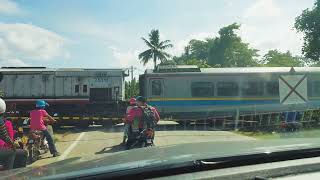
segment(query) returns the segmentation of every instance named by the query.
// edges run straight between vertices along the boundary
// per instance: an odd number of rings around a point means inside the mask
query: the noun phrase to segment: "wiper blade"
[[[200,160],[196,160],[195,162],[194,160],[194,165],[198,166],[205,165],[215,165],[219,163],[221,163],[221,161],[213,161],[215,162]]]
[[[101,177],[105,178],[118,179],[128,179],[134,177],[137,179],[143,179],[160,177],[164,177],[174,175],[203,171],[211,170],[228,168],[233,167],[237,167],[249,165],[261,164],[273,162],[277,162],[305,158],[316,157],[320,157],[320,148],[311,148],[307,149],[291,150],[284,151],[268,152],[264,152],[253,154],[238,155],[232,156],[198,160],[180,163],[158,165],[143,167],[129,170],[129,171],[124,170],[120,172],[110,173],[106,174],[100,173]]]
[[[224,157],[215,158],[209,159],[205,159],[193,161],[193,164],[194,168],[198,168],[200,170],[208,170],[219,169],[249,165],[262,164],[264,163],[275,162],[291,160],[307,158],[315,157],[319,157],[320,155],[320,148],[309,148],[307,149],[291,150],[271,152],[264,152],[260,153],[243,155]]]

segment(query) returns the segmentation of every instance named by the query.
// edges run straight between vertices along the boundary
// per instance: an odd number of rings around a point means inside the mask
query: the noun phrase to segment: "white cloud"
[[[188,36],[182,40],[178,41],[175,43],[174,44],[174,48],[168,51],[172,54],[177,56],[184,52],[184,49],[192,39],[203,40],[210,37],[214,37],[214,34],[212,33],[205,32],[201,32],[199,33],[195,33]]]
[[[0,60],[12,59],[16,59],[43,60],[50,60],[57,57],[68,58],[70,55],[65,49],[66,40],[58,34],[36,26],[28,24],[19,24],[21,23],[14,24],[10,24],[0,23]]]
[[[132,65],[135,65],[139,63],[138,57],[139,51],[137,50],[135,50],[121,51],[117,48],[112,46],[108,47],[112,50],[112,54],[114,58],[115,58],[118,65],[122,68],[126,68]]]
[[[245,10],[244,17],[246,18],[250,18],[255,17],[253,18],[270,17],[276,17],[281,15],[281,10],[276,4],[274,1],[275,0],[257,0],[254,4],[247,9]]]
[[[3,67],[19,67],[28,66],[28,64],[24,63],[22,60],[18,59],[9,59],[1,61],[0,62],[0,66]]]
[[[288,50],[294,54],[297,55],[301,55],[301,48],[303,44],[303,37],[301,34],[297,34],[297,32],[293,30],[289,29],[288,30],[280,32],[279,33],[276,39],[269,38],[271,40],[260,43],[259,45],[261,49],[278,49],[283,52],[288,51]]]
[[[21,11],[17,4],[14,2],[10,0],[0,0],[0,13],[12,15],[13,14],[17,14],[21,13]]]
[[[285,24],[283,26],[279,26],[276,29],[271,26],[269,27],[260,27],[264,29],[261,32],[261,29],[254,25],[242,24],[240,29],[239,34],[245,42],[250,43],[250,46],[260,50],[259,54],[264,55],[268,51],[273,49],[277,49],[283,52],[289,51],[296,55],[301,55],[301,49],[303,42],[302,35],[298,33],[292,29],[288,28],[290,26]]]
[[[232,7],[234,4],[234,2],[230,0],[225,0],[225,5],[228,7]]]
[[[137,50],[131,50],[123,51],[118,48],[114,46],[109,46],[108,49],[110,49],[112,51],[112,55],[114,58],[115,59],[112,65],[115,67],[119,68],[128,68],[132,65],[135,69],[134,73],[134,77],[138,78],[138,75],[144,72],[145,69],[153,69],[153,62],[152,60],[144,66],[140,61],[138,58],[139,53],[141,53],[141,51]]]

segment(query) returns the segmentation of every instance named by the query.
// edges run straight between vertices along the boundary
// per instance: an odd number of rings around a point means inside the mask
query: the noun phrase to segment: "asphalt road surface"
[[[78,158],[84,161],[90,159],[99,158],[99,155],[108,153],[109,154],[125,150],[121,144],[123,136],[123,125],[120,125],[107,129],[100,126],[93,126],[85,130],[81,130],[73,127],[65,128],[59,131],[54,135],[59,139],[56,143],[57,148],[62,155],[59,157],[52,157],[49,153],[42,155],[42,159],[35,162],[28,166],[40,166],[59,162],[67,159]],[[179,125],[173,122],[162,122],[157,128],[155,140],[155,146],[167,146],[184,143],[221,141],[233,141],[256,140],[253,138],[226,131],[216,131],[208,126],[204,125],[195,125],[187,127]]]

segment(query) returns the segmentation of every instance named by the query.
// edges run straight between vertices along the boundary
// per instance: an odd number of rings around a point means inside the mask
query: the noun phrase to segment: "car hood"
[[[30,167],[0,172],[1,176],[0,179],[33,179],[37,178],[48,179],[67,178],[104,173],[117,172],[148,167],[154,167],[186,162],[202,159],[227,157],[241,155],[245,155],[259,153],[273,152],[320,147],[319,139],[313,138],[298,138],[296,139],[264,140],[259,140],[227,142],[207,142],[184,144],[160,147],[143,148],[123,151],[110,154],[97,153],[87,157],[74,157],[44,166],[38,167]]]

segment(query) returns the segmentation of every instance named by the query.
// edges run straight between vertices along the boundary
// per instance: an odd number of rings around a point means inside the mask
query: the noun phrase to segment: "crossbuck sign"
[[[307,79],[306,75],[283,75],[279,77],[279,87],[280,103],[283,104],[296,104],[305,103],[308,101],[307,90]]]

